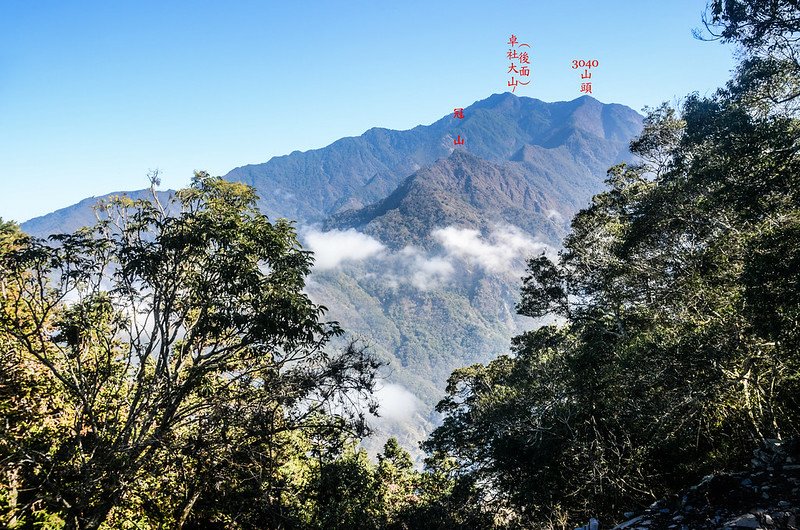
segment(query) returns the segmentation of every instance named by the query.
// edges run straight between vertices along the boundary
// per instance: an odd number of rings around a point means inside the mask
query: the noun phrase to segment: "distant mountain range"
[[[29,234],[40,237],[45,237],[55,233],[71,233],[80,228],[94,224],[97,219],[95,215],[94,208],[99,202],[113,196],[124,195],[134,200],[147,199],[152,199],[152,192],[148,189],[112,192],[104,195],[87,198],[77,203],[36,218],[31,219],[21,224],[21,228]],[[171,190],[157,191],[159,199],[163,204],[167,203],[174,192]]]
[[[464,109],[463,120],[449,114],[434,123],[404,131],[372,128],[359,137],[343,138],[323,148],[273,158],[263,164],[243,166],[230,171],[224,178],[253,185],[260,198],[259,207],[272,218],[285,217],[298,221],[302,241],[315,252],[318,265],[307,284],[310,296],[330,309],[329,316],[354,333],[363,336],[390,365],[382,432],[399,435],[411,449],[433,422],[432,407],[442,393],[446,377],[456,367],[490,359],[508,350],[510,337],[531,324],[514,313],[526,257],[542,251],[555,252],[567,230],[570,217],[600,190],[608,167],[631,158],[627,144],[641,131],[642,117],[627,106],[602,103],[588,96],[565,102],[548,103],[507,93],[493,95]],[[95,220],[90,208],[96,197],[22,224],[25,231],[41,236],[60,231],[70,232]],[[452,144],[457,134],[466,140],[462,147]],[[126,193],[138,199],[150,192],[138,191]]]
[[[242,166],[231,170],[224,178],[253,185],[260,197],[260,208],[272,218],[285,217],[307,223],[322,222],[333,214],[370,205],[388,196],[411,174],[455,152],[453,138],[460,134],[467,142],[458,148],[492,163],[515,162],[556,201],[571,210],[581,206],[598,187],[610,165],[628,158],[627,144],[640,130],[642,117],[630,108],[616,104],[604,104],[588,96],[565,102],[546,103],[536,99],[504,93],[493,95],[464,109],[464,119],[455,119],[451,113],[429,125],[402,131],[374,128],[357,137],[342,138],[323,148],[275,157],[262,164]],[[32,234],[45,235],[55,231],[72,231],[94,218],[88,206],[105,195],[84,200],[77,204],[23,223],[23,227]],[[137,196],[148,192],[139,190],[123,193]]]
[[[545,103],[540,100],[504,93],[493,95],[464,109],[464,119],[458,119],[449,114],[430,125],[403,131],[374,128],[357,137],[343,138],[321,149],[275,157],[263,164],[242,166],[231,171],[225,178],[253,185],[259,192],[262,209],[269,214],[312,222],[321,221],[331,214],[348,209],[364,207],[389,195],[406,177],[454,151],[453,139],[459,136],[466,139],[463,149],[485,160],[495,162],[514,160],[526,165],[543,179],[560,180],[559,190],[576,192],[586,188],[584,181],[602,179],[608,166],[626,157],[628,143],[641,127],[641,116],[627,106],[603,104],[587,95],[569,102]],[[585,201],[568,193],[560,198],[575,206]]]

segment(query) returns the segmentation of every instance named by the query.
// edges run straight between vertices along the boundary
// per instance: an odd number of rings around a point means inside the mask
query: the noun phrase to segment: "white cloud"
[[[445,282],[451,276],[454,271],[454,267],[447,257],[435,256],[430,256],[424,253],[418,248],[411,246],[407,246],[398,254],[402,259],[406,260],[408,269],[407,279],[412,285],[421,290],[428,290],[438,286]]]
[[[305,233],[305,238],[308,248],[314,252],[315,267],[319,270],[333,269],[345,261],[361,261],[379,254],[385,250],[385,246],[374,238],[353,229],[343,231],[335,230],[323,232],[312,229]]]
[[[442,246],[448,254],[462,259],[472,264],[482,267],[488,272],[497,273],[510,272],[516,268],[514,264],[534,254],[552,250],[549,245],[535,240],[518,228],[510,225],[497,228],[485,237],[477,230],[460,228],[452,226],[432,231],[432,235]]]
[[[352,229],[322,232],[312,228],[303,231],[304,239],[308,248],[314,252],[316,270],[326,270],[336,268],[346,262],[360,262],[371,260],[377,269],[362,271],[363,277],[380,276],[390,288],[396,288],[405,283],[421,290],[436,289],[452,279],[460,262],[469,267],[478,267],[491,274],[522,273],[526,258],[543,252],[554,253],[554,249],[548,245],[536,240],[515,226],[505,225],[496,227],[486,235],[477,230],[452,226],[436,229],[430,233],[440,247],[431,251],[410,245],[398,251],[391,251],[376,239]]]
[[[454,267],[446,258],[435,257],[428,260],[424,260],[419,263],[417,269],[413,274],[410,282],[417,288],[423,290],[428,290],[444,282],[454,272]]]
[[[385,418],[402,421],[411,419],[416,412],[420,409],[420,401],[414,394],[401,385],[397,384],[387,384],[376,391],[375,396],[379,404],[379,415]]]

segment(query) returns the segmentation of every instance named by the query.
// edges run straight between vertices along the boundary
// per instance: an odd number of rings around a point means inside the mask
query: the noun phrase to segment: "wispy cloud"
[[[375,392],[375,396],[379,404],[379,409],[378,413],[385,418],[402,421],[411,419],[416,412],[420,409],[421,402],[414,394],[401,385],[397,384],[386,384],[380,388]]]
[[[513,271],[520,260],[532,255],[551,250],[549,245],[535,240],[517,227],[507,225],[498,227],[485,236],[477,230],[461,228],[451,226],[433,231],[432,235],[441,245],[448,256],[459,258],[471,264],[476,265],[492,273],[501,273]]]
[[[408,268],[407,279],[412,285],[421,290],[428,290],[439,286],[445,282],[453,273],[455,269],[453,265],[447,257],[439,256],[431,256],[416,247],[408,246],[399,252],[398,257],[406,262]]]
[[[323,232],[312,229],[305,232],[304,238],[309,249],[314,252],[315,268],[319,270],[332,269],[347,261],[362,261],[380,254],[385,251],[385,246],[375,239],[354,229],[350,229],[343,231],[335,230]]]
[[[411,244],[398,251],[391,251],[374,238],[353,229],[323,232],[313,229],[304,231],[304,239],[308,248],[315,253],[315,268],[320,271],[333,269],[347,262],[368,262],[376,268],[364,273],[364,278],[378,274],[393,289],[407,283],[420,290],[436,289],[449,282],[459,268],[479,268],[489,274],[521,274],[524,269],[524,260],[528,257],[542,252],[553,253],[555,249],[511,225],[499,225],[484,235],[479,230],[450,226],[434,230],[430,233],[439,247],[425,250]]]

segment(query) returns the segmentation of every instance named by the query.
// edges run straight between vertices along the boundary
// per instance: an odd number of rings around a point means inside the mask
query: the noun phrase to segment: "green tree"
[[[381,488],[365,450],[349,448],[341,455],[322,464],[318,476],[318,482],[315,486],[315,513],[313,521],[313,528],[336,530],[376,530],[385,527],[385,519],[380,500]]]
[[[43,498],[32,493],[29,482],[38,480],[46,470],[28,464],[40,455],[47,454],[53,447],[51,440],[68,436],[66,428],[57,418],[62,402],[48,371],[24,355],[23,351],[10,335],[0,329],[0,526],[11,528],[24,528],[28,527],[57,528],[64,524],[55,511],[49,511]],[[16,286],[1,282],[0,287],[0,319],[13,320],[19,329],[32,329],[37,326],[36,315],[27,307],[8,303],[24,296]],[[16,224],[0,220],[0,256],[17,251],[30,242]],[[29,296],[37,296],[32,291]]]
[[[800,129],[793,103],[798,92],[795,35],[800,12],[794,3],[751,1],[712,2],[711,20],[723,28],[722,37],[744,45],[744,57],[733,80],[711,97],[689,96],[678,110],[665,105],[649,111],[641,137],[630,145],[642,162],[634,166],[611,168],[606,189],[572,220],[572,231],[556,261],[543,256],[531,259],[518,310],[522,315],[557,317],[561,323],[524,334],[514,339],[512,355],[454,372],[439,408],[446,418],[425,445],[428,451],[450,456],[457,462],[456,487],[472,493],[464,501],[495,508],[494,526],[565,526],[598,514],[608,519],[687,485],[703,474],[745,464],[758,440],[797,435],[800,430],[798,319],[800,312],[797,221],[800,210]]]
[[[386,528],[406,528],[401,521],[406,513],[413,510],[419,501],[418,492],[420,474],[413,469],[413,462],[409,453],[401,447],[396,438],[390,437],[384,446],[383,453],[378,455],[378,464],[375,471],[376,479],[380,485],[381,506],[386,518]]]
[[[288,461],[294,433],[324,436],[344,432],[365,434],[364,410],[375,406],[369,400],[378,363],[364,349],[352,344],[342,351],[332,352],[326,343],[343,331],[335,324],[320,320],[325,308],[313,304],[302,291],[313,257],[299,247],[292,225],[283,219],[271,224],[255,207],[256,198],[251,188],[198,173],[191,187],[178,192],[171,204],[115,198],[101,207],[96,226],[53,237],[53,245],[30,239],[2,251],[0,336],[5,350],[17,352],[24,363],[46,373],[58,396],[58,408],[44,416],[58,424],[65,435],[47,437],[48,450],[30,452],[25,439],[16,440],[8,466],[24,470],[25,487],[42,507],[63,517],[68,528],[96,529],[106,521],[117,527],[144,521],[171,527],[192,524],[225,527],[267,524],[281,526],[281,467]],[[143,490],[162,492],[163,497],[144,503]],[[255,509],[260,522],[243,513]]]

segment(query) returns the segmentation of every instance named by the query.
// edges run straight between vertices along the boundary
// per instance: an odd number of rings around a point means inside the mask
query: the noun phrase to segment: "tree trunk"
[[[200,496],[200,491],[194,493],[187,503],[183,510],[180,518],[178,522],[178,529],[182,529],[194,505]]]

